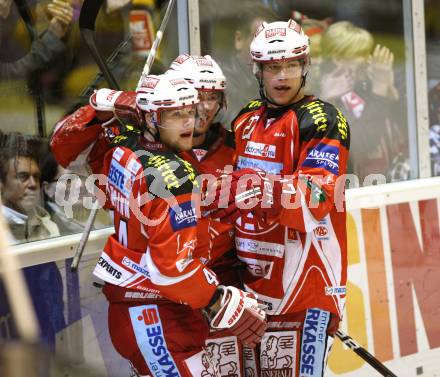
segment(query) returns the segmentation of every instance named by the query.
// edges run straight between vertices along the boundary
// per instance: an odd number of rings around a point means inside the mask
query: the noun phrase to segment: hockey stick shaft
[[[149,74],[152,65],[156,55],[159,46],[163,37],[163,35],[170,17],[172,10],[174,6],[175,0],[170,0],[169,2],[162,21],[158,30],[156,33],[156,36],[148,56],[142,72],[137,86],[138,87],[141,85],[143,78]]]
[[[88,102],[90,96],[97,87],[105,75],[100,70],[96,75],[94,79],[89,83],[89,85],[84,88],[79,95],[77,101],[69,110],[66,114],[71,114],[81,106]],[[113,63],[118,61],[120,55],[123,54],[124,50],[132,38],[130,34],[125,40],[120,43],[112,53],[106,60],[105,63],[110,70]]]
[[[94,59],[110,86],[114,89],[119,89],[119,86],[101,56],[97,48],[94,33],[95,35],[95,21],[104,0],[85,0],[82,6],[79,19],[80,32]],[[71,271],[76,272],[81,259],[98,211],[98,206],[93,206],[90,213],[74,255],[71,265]]]
[[[379,373],[383,376],[388,377],[396,377],[398,376],[391,371],[381,362],[363,347],[351,337],[340,330],[336,331],[336,335],[343,343],[371,366]]]
[[[37,123],[38,133],[40,137],[46,137],[45,116],[45,108],[43,99],[42,95],[41,74],[41,69],[34,72],[35,76],[35,80],[34,85],[35,92],[32,93],[35,101],[36,112],[37,118]],[[35,23],[28,5],[26,0],[15,0],[15,3],[29,35],[31,42],[32,43],[39,38],[35,27]]]

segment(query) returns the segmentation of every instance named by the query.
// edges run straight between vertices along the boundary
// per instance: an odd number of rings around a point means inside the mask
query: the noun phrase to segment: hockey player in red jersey
[[[199,93],[199,100],[193,138],[193,146],[191,150],[180,152],[181,156],[192,164],[200,174],[211,174],[217,177],[225,171],[232,171],[234,163],[235,149],[234,137],[232,132],[228,131],[219,123],[214,121],[219,112],[225,110],[225,92],[227,84],[222,70],[211,56],[193,56],[185,54],[177,57],[170,66],[170,70],[178,72],[194,85]],[[234,232],[234,226],[211,220],[209,230],[211,237],[211,263],[207,265],[217,274],[220,284],[241,287],[240,274],[241,264],[237,258],[235,249]],[[231,372],[238,377],[244,376],[242,365],[242,347],[228,330],[212,332],[207,341],[207,349],[216,353],[219,365],[228,365]]]
[[[218,64],[209,56],[192,56],[184,54],[176,58],[170,66],[170,70],[178,72],[194,85],[198,92],[200,101],[197,106],[197,112],[193,137],[193,146],[191,150],[181,152],[181,156],[192,164],[200,174],[211,174],[217,177],[225,171],[232,171],[235,153],[235,145],[233,133],[225,129],[220,123],[214,122],[216,116],[220,111],[225,110],[225,98],[226,82],[222,71]],[[235,246],[233,234],[234,225],[224,224],[217,221],[211,223],[210,231],[212,238],[211,259],[215,262],[211,267],[217,274],[222,284],[231,284],[238,285],[239,281],[237,270],[231,267],[236,263]]]
[[[52,150],[59,161],[66,166],[72,163],[82,152],[93,151],[96,155],[87,157],[94,172],[103,174],[105,179],[100,181],[100,188],[105,195],[106,206],[114,211],[115,233],[108,240],[93,273],[105,282],[103,290],[109,302],[109,330],[113,344],[118,352],[132,363],[140,375],[165,376],[199,376],[206,368],[207,354],[203,347],[210,328],[228,329],[244,343],[254,345],[260,338],[265,329],[264,314],[258,307],[255,297],[234,287],[219,285],[215,274],[205,264],[209,259],[208,220],[197,220],[196,209],[197,173],[191,165],[175,153],[191,148],[198,92],[182,76],[171,74],[145,77],[135,96],[129,93],[101,90],[91,97],[91,106],[80,109],[57,125],[51,141]],[[139,132],[130,127],[128,131],[114,138],[100,167],[96,156],[101,156],[106,147],[97,148],[91,142],[93,132],[96,140],[101,141],[102,126],[112,126],[110,118],[115,112],[118,116],[124,109],[157,135],[155,143],[146,141]],[[76,151],[66,152],[70,144]]]
[[[259,361],[262,376],[277,372],[294,376],[322,376],[334,333],[343,314],[346,293],[347,261],[345,210],[343,195],[345,180],[336,180],[346,173],[349,144],[349,128],[342,113],[330,104],[303,93],[309,62],[309,40],[295,21],[263,23],[256,32],[250,48],[256,77],[259,82],[261,99],[250,102],[238,115],[233,122],[236,143],[237,171],[225,176],[232,182],[230,190],[221,190],[220,181],[217,188],[217,201],[226,201],[229,206],[217,210],[215,215],[226,220],[236,218],[236,245],[238,256],[247,266],[244,281],[246,290],[257,294],[267,304],[268,328],[262,340],[259,353],[248,368],[255,368]],[[208,209],[217,206],[215,201]]]

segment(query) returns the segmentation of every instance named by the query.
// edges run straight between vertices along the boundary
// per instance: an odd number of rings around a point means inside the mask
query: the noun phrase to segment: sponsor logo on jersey
[[[309,377],[320,376],[322,375],[323,361],[325,357],[327,345],[327,327],[330,320],[330,313],[319,309],[308,309],[306,315],[301,341],[300,364],[300,377]]]
[[[130,159],[127,165],[127,170],[133,174],[134,175],[136,175],[140,168],[141,168],[141,164],[134,158],[133,158],[131,159]]]
[[[322,220],[318,223],[320,224],[314,229],[314,233],[317,239],[321,241],[330,239],[329,238],[329,233],[326,220]]]
[[[323,103],[319,101],[313,101],[305,104],[300,107],[305,108],[313,120],[314,126],[315,124],[317,132],[323,132],[327,130],[329,121],[328,123],[327,115],[325,111]]]
[[[277,257],[282,258],[284,254],[284,245],[280,244],[254,240],[238,237],[236,237],[235,240],[237,250],[244,252],[253,253],[257,254]]]
[[[123,264],[133,270],[149,278],[150,278],[150,274],[148,270],[144,267],[136,263],[129,258],[128,257],[124,257],[122,261]]]
[[[275,132],[274,137],[282,137],[282,138],[286,137],[286,133],[282,132]]]
[[[266,332],[262,338],[260,355],[261,371],[261,377],[292,377],[296,376],[296,353],[298,333],[295,331],[279,331],[275,332]]]
[[[287,228],[287,242],[289,242],[290,243],[299,241],[299,237],[297,235],[297,231],[295,229],[291,228]]]
[[[207,154],[207,150],[203,149],[200,149],[196,148],[192,150],[198,161],[201,161],[206,154]]]
[[[308,150],[306,159],[303,162],[301,166],[304,167],[318,168],[322,168],[335,175],[338,175],[339,171],[339,148],[337,147],[320,143],[313,148]]]
[[[172,227],[174,231],[177,231],[185,228],[192,227],[197,225],[197,217],[196,210],[193,205],[191,201],[186,202],[182,203],[175,207],[169,209],[170,222]]]
[[[119,147],[117,147],[114,151],[112,157],[118,161],[118,163],[121,159],[124,153],[124,151]]]
[[[330,296],[346,295],[346,286],[329,286],[325,287],[325,295]]]
[[[125,197],[129,197],[131,191],[133,176],[129,171],[120,165],[117,161],[113,159],[111,163],[108,175],[108,182],[120,191]]]
[[[274,262],[242,257],[241,255],[238,255],[238,258],[243,261],[246,265],[247,270],[254,276],[266,279],[270,279],[274,264]]]
[[[110,201],[114,209],[115,210],[122,216],[128,219],[130,218],[130,216],[129,201],[125,195],[126,194],[122,194],[116,189],[113,186],[109,185],[107,189],[108,194],[109,192]]]
[[[157,305],[144,305],[129,308],[130,317],[134,332],[137,344],[150,370],[150,373],[155,377],[179,377],[180,375],[173,357],[168,349],[162,326]]]
[[[119,280],[121,278],[122,274],[122,272],[117,269],[113,266],[112,267],[112,263],[102,256],[101,256],[98,261],[97,266],[99,266],[106,270],[106,272],[113,276],[114,278]]]
[[[130,291],[126,291],[124,297],[126,299],[131,299],[135,300],[144,299],[151,299],[160,298],[161,296],[155,293],[149,292]]]
[[[239,156],[237,164],[238,168],[241,169],[247,168],[260,169],[267,173],[274,174],[279,174],[283,168],[283,164],[281,163],[261,160],[240,156]]]
[[[245,153],[254,156],[256,156],[268,158],[275,158],[276,149],[276,145],[270,145],[262,143],[257,143],[252,141],[248,141],[245,148]]]

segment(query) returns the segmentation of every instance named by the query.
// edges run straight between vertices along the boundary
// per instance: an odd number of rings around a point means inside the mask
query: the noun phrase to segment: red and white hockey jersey
[[[111,285],[126,288],[131,295],[133,290],[144,292],[144,297],[152,297],[161,296],[178,303],[185,303],[194,308],[201,308],[208,304],[216,288],[217,282],[215,274],[205,266],[209,256],[209,239],[207,239],[209,220],[198,220],[196,211],[198,195],[192,195],[197,191],[196,172],[192,165],[158,143],[144,143],[138,132],[128,132],[116,137],[111,145],[98,145],[92,140],[103,140],[99,135],[102,131],[101,125],[96,123],[94,110],[87,106],[62,121],[57,126],[51,141],[51,147],[58,161],[64,166],[70,166],[84,151],[90,151],[87,158],[94,172],[103,174],[105,179],[100,181],[100,188],[105,195],[107,207],[113,209],[114,215],[115,234],[109,238],[94,270],[94,274]],[[104,160],[99,165],[99,158],[106,149]]]
[[[207,139],[203,145],[196,147],[189,151],[182,152],[180,155],[192,164],[200,174],[210,174],[218,176],[228,169],[232,170],[235,162],[235,145],[233,133],[224,129],[221,124],[217,123],[212,125],[208,133]],[[211,258],[212,262],[209,266],[216,271],[221,270],[223,275],[227,269],[232,269],[237,260],[234,252],[224,256],[225,253],[235,249],[234,234],[234,226],[229,224],[224,224],[218,221],[211,221],[209,230],[211,238]]]
[[[267,108],[261,101],[251,101],[232,122],[236,137],[237,169],[246,168],[260,169],[268,173],[280,175],[291,182],[292,193],[289,205],[284,205],[276,221],[269,226],[260,222],[252,214],[238,218],[236,225],[236,247],[239,258],[247,264],[245,279],[246,290],[255,292],[267,304],[270,314],[281,314],[295,312],[310,308],[320,308],[331,312],[341,317],[345,301],[347,264],[345,206],[343,199],[343,184],[336,196],[336,178],[346,173],[349,144],[349,129],[343,114],[330,104],[311,97],[307,97],[298,103],[278,109]]]

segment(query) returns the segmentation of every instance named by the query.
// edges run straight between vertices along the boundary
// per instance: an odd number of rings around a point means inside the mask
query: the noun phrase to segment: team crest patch
[[[256,353],[256,350],[249,347],[244,346],[243,349],[244,372],[245,377],[259,377],[259,373],[258,360]]]
[[[261,377],[294,377],[296,372],[296,356],[297,332],[293,331],[282,331],[280,332],[267,332],[263,337],[261,345],[260,355]]]
[[[240,368],[239,347],[236,338],[232,336],[230,337],[226,337],[215,339],[208,339],[206,342],[206,351],[215,369],[218,372],[218,376],[231,377],[241,377]]]

